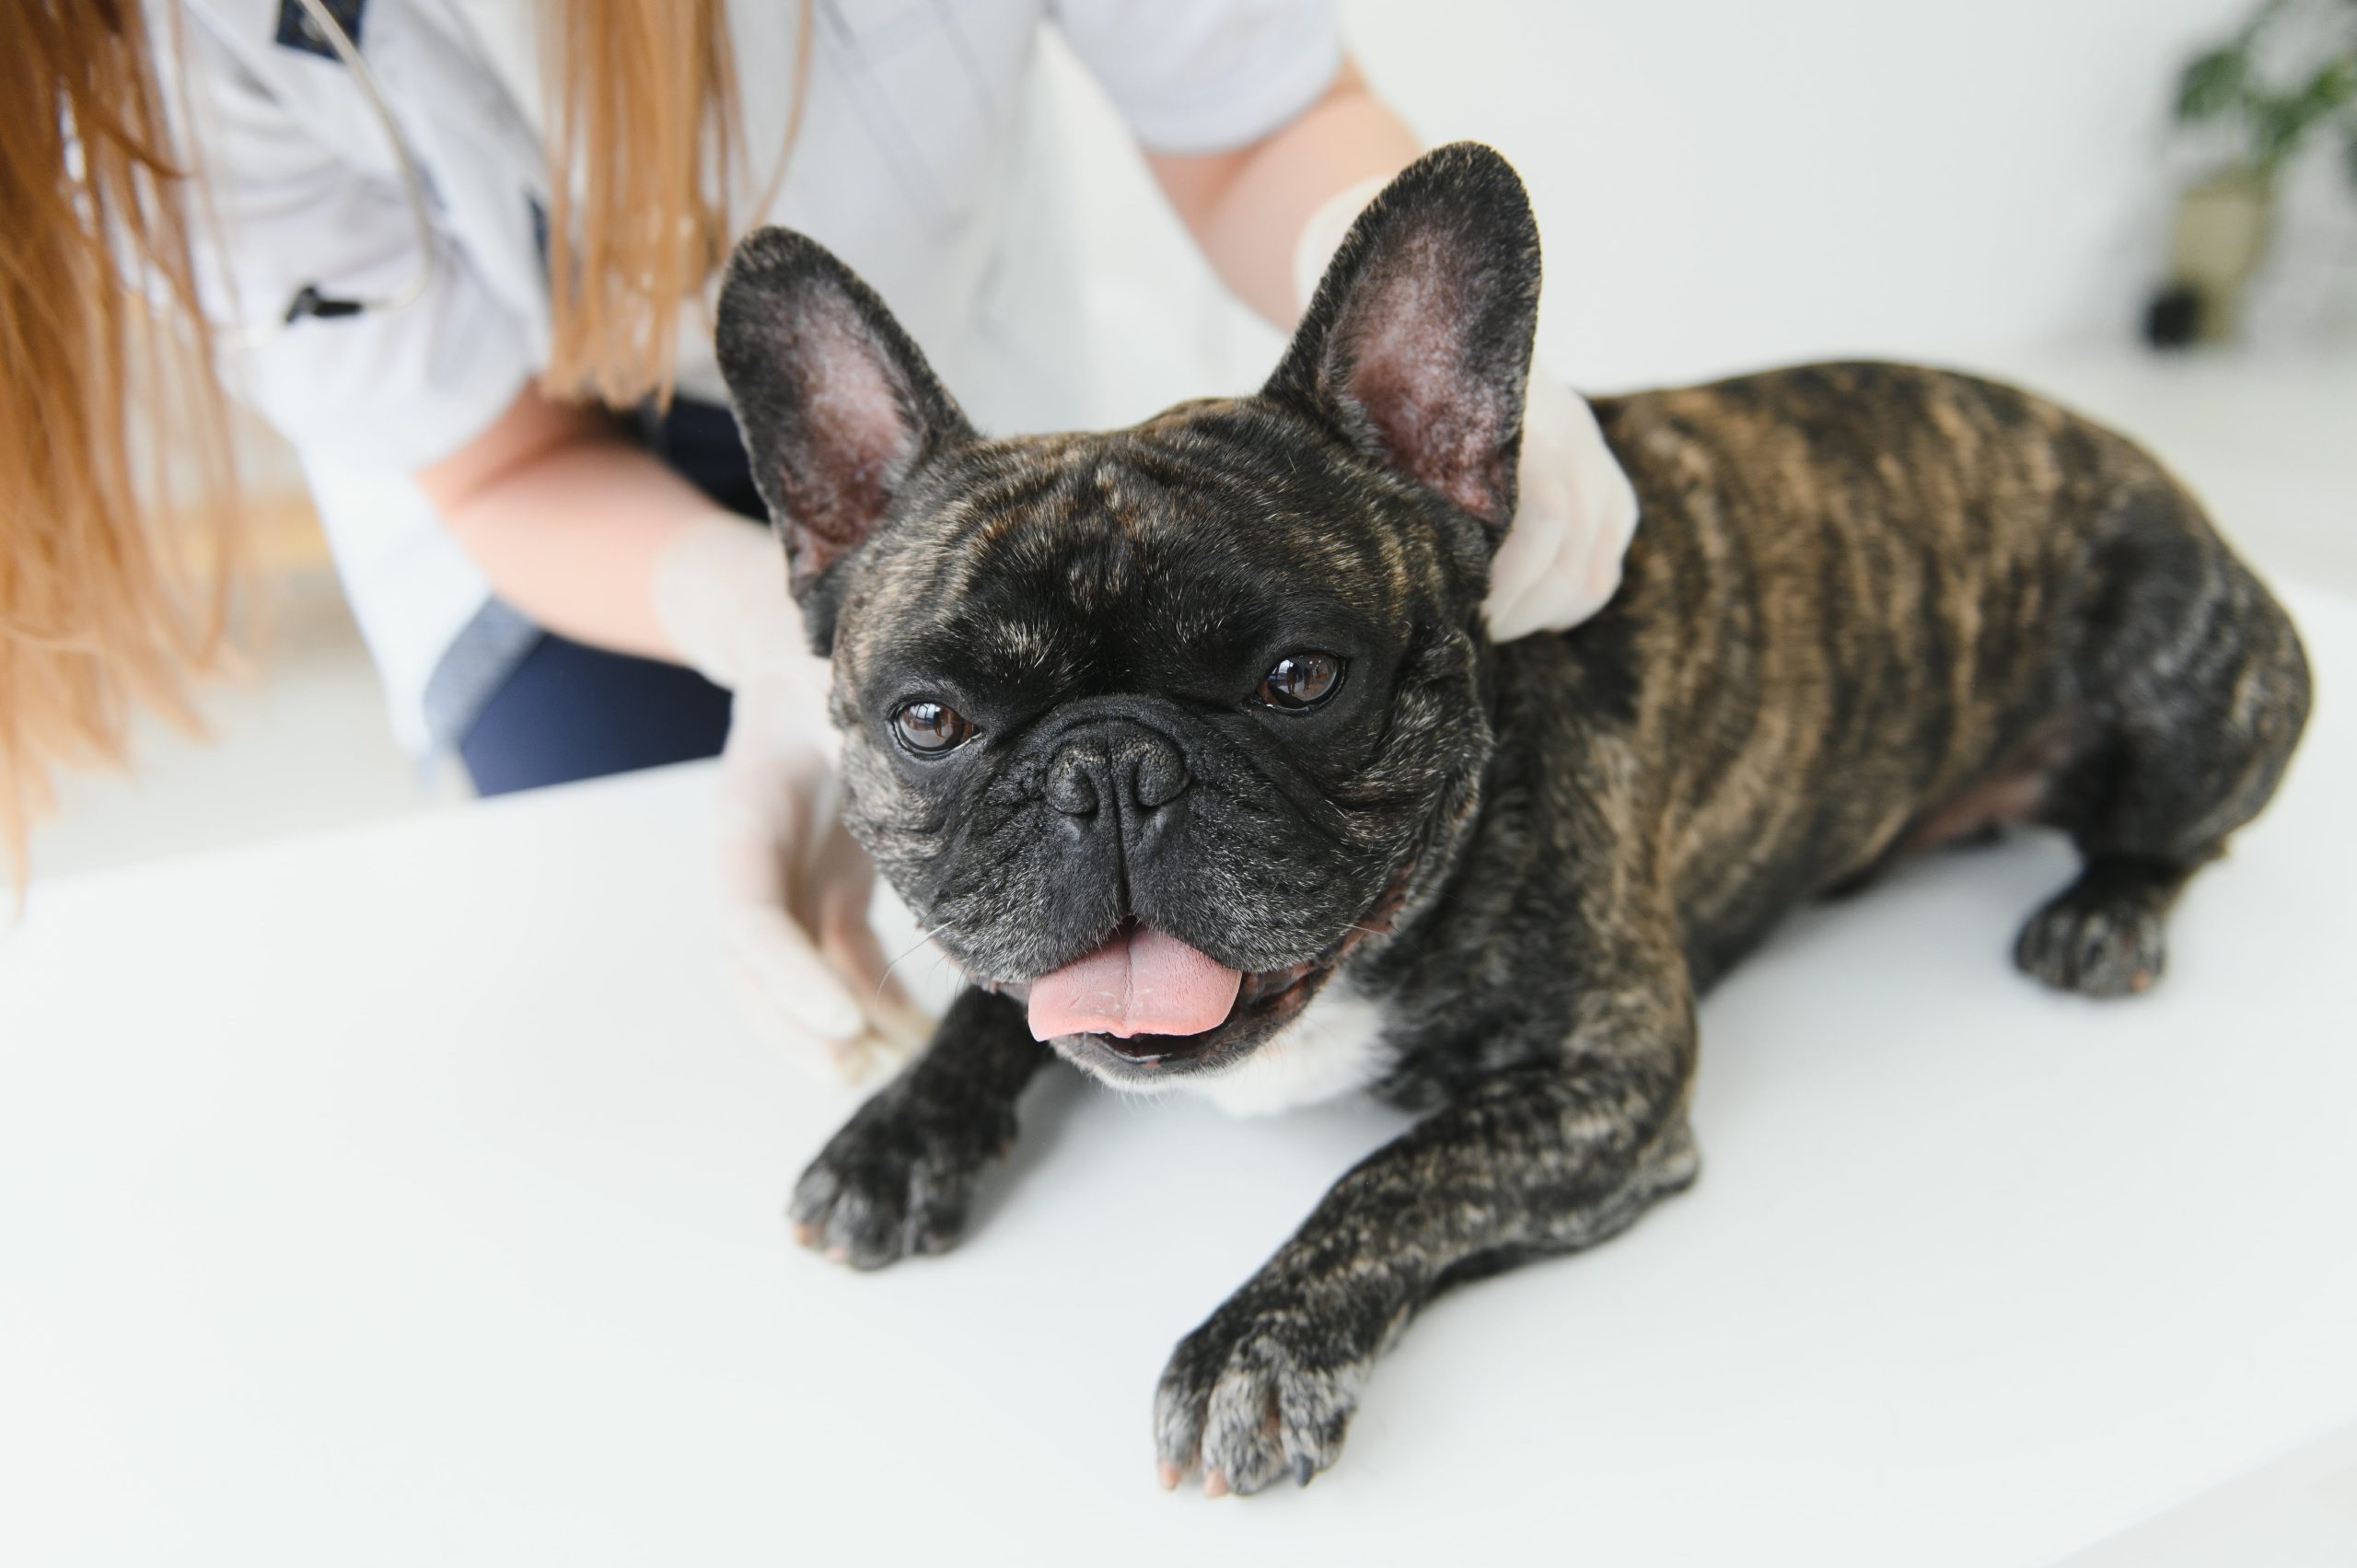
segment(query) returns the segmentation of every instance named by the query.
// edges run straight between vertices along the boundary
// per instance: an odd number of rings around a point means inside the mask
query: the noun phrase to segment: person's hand
[[[1504,642],[1538,632],[1566,630],[1596,613],[1619,588],[1622,562],[1640,511],[1633,488],[1610,451],[1586,402],[1544,368],[1534,355],[1527,391],[1515,514],[1492,560],[1491,584],[1483,608],[1492,639]],[[1326,200],[1307,220],[1296,243],[1293,263],[1297,308],[1304,309],[1354,219],[1389,180],[1379,177],[1358,182]]]
[[[867,919],[874,868],[841,823],[835,760],[837,738],[827,714],[830,667],[804,645],[799,617],[786,594],[783,559],[767,531],[729,517],[697,523],[668,550],[656,575],[657,614],[683,657],[735,693],[731,726],[722,755],[714,821],[722,934],[734,979],[753,1025],[805,1066],[853,1081],[907,1056],[930,1026],[893,978]]]
[[[1527,391],[1515,517],[1492,560],[1491,585],[1483,608],[1492,640],[1504,642],[1541,631],[1561,631],[1582,622],[1603,608],[1619,587],[1624,556],[1636,527],[1639,509],[1634,489],[1605,444],[1591,408],[1534,359]]]
[[[798,1059],[853,1081],[904,1060],[930,1026],[897,983],[868,922],[875,870],[840,820],[835,734],[826,715],[827,664],[799,649],[781,650],[776,664],[749,673],[735,689],[731,727],[721,758],[714,821],[723,938],[752,1023]]]

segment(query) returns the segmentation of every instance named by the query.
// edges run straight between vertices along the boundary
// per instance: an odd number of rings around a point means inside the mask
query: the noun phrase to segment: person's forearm
[[[459,452],[416,475],[455,540],[483,572],[499,596],[542,626],[575,640],[626,653],[676,660],[682,656],[657,613],[654,587],[664,554],[693,526],[723,514],[713,503],[646,452],[621,438],[600,414],[552,401],[528,387],[493,425]]]
[[[1202,251],[1230,288],[1273,325],[1290,331],[1304,303],[1295,297],[1293,268],[1295,241],[1321,204],[1353,184],[1398,172],[1420,152],[1415,136],[1389,108],[1372,94],[1353,65],[1347,62],[1334,83],[1318,101],[1284,127],[1249,146],[1216,155],[1147,154],[1147,165]]]

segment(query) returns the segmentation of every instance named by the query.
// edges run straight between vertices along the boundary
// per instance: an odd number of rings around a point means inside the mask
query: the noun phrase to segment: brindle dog
[[[863,1269],[952,1242],[978,1172],[1014,1137],[1017,1095],[1054,1051],[1123,1086],[1189,1086],[1262,1107],[1362,1086],[1425,1117],[1343,1177],[1267,1265],[1176,1349],[1159,1387],[1155,1425],[1165,1482],[1200,1466],[1208,1490],[1248,1492],[1332,1463],[1371,1364],[1422,1305],[1454,1283],[1605,1239],[1697,1175],[1688,1110],[1699,995],[1796,904],[1857,881],[1894,854],[2006,818],[2061,828],[2084,866],[2022,930],[2016,961],[2045,983],[2101,997],[2142,991],[2162,970],[2164,916],[2189,877],[2270,799],[2304,725],[2309,679],[2293,625],[2169,475],[2125,439],[2007,386],[1899,365],[1819,366],[1601,401],[1596,413],[1644,508],[1618,598],[1582,627],[1493,648],[1479,617],[1490,555],[1510,518],[1540,261],[1520,182],[1494,152],[1462,145],[1423,157],[1368,210],[1337,256],[1288,354],[1260,395],[1190,404],[1111,434],[981,439],[874,296],[815,243],[772,229],[733,259],[720,309],[721,357],[813,638],[832,657],[852,829],[972,981],[918,1061],[864,1106],[801,1179],[791,1212],[804,1240]]]

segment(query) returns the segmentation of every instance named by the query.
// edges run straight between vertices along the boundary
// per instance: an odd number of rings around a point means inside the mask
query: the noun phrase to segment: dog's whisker
[[[921,935],[917,941],[889,961],[879,977],[872,1002],[880,1005],[885,988],[889,982],[894,970],[904,960],[933,941],[933,933],[927,932]]]

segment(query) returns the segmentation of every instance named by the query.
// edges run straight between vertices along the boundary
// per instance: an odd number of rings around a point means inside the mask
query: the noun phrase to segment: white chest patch
[[[1390,1063],[1380,1042],[1387,1014],[1382,1005],[1351,991],[1344,977],[1335,977],[1289,1027],[1235,1066],[1218,1074],[1187,1077],[1174,1086],[1207,1098],[1223,1111],[1234,1116],[1266,1115],[1333,1098],[1371,1085]]]

